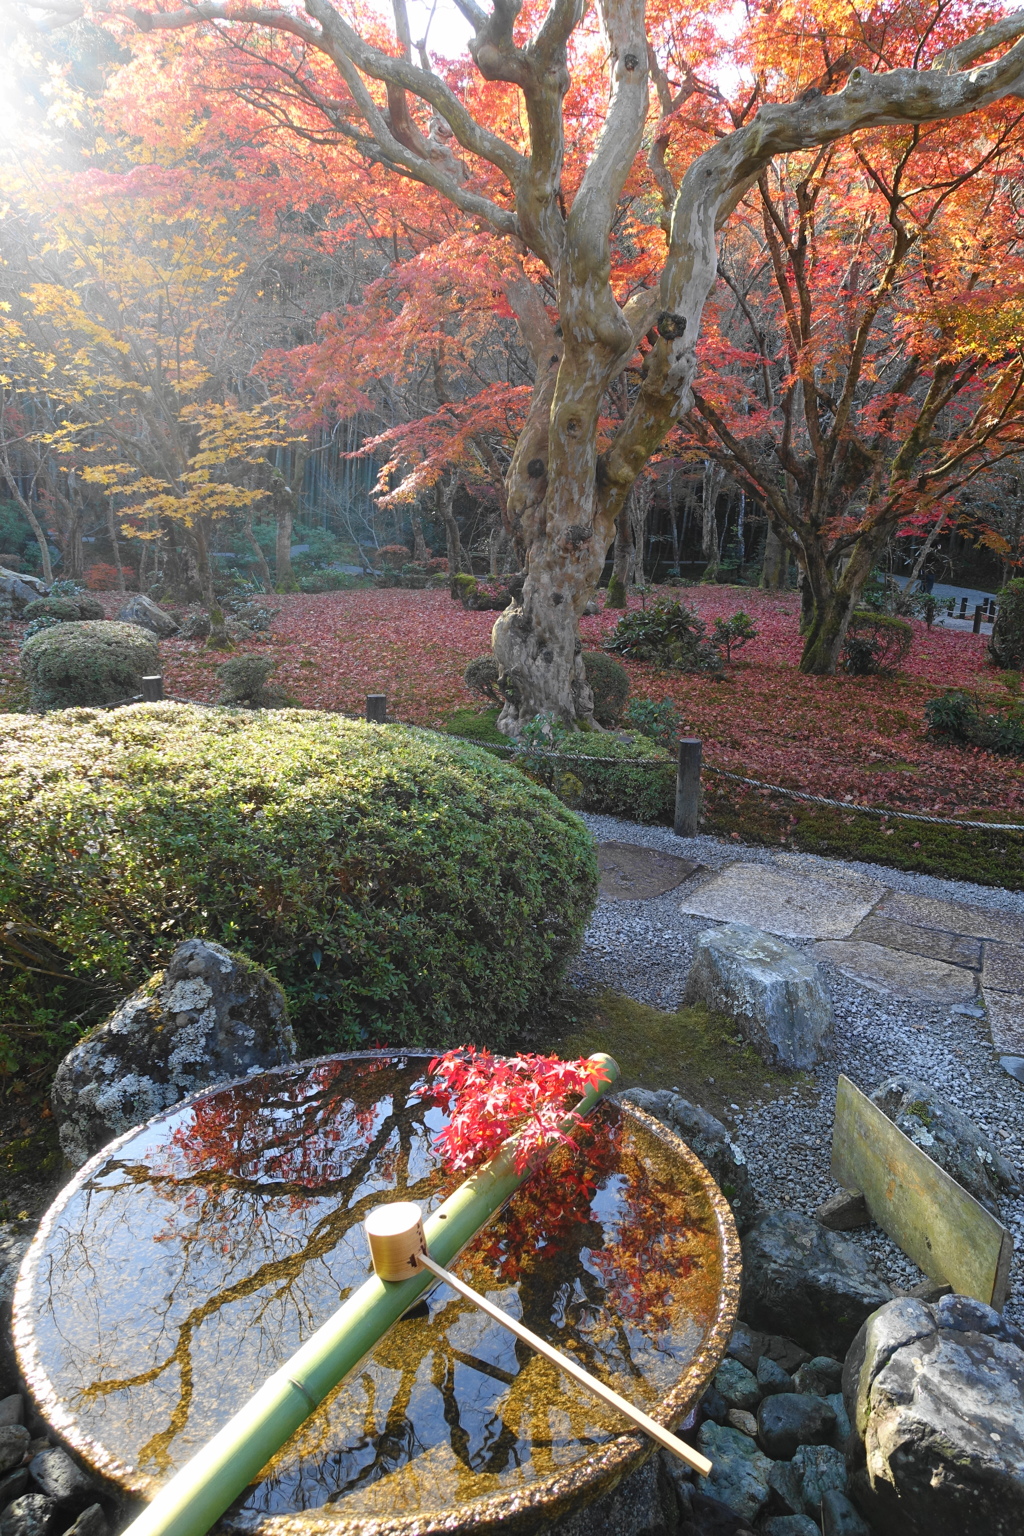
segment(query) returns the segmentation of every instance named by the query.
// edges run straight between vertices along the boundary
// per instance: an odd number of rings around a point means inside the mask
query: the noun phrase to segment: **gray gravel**
[[[746,1152],[755,1187],[764,1205],[812,1212],[835,1188],[829,1166],[836,1083],[840,1071],[868,1093],[894,1072],[908,1072],[935,1086],[988,1133],[1011,1163],[1024,1171],[1024,1089],[999,1067],[983,1017],[931,1004],[905,1002],[861,986],[825,963],[821,966],[836,1016],[836,1057],[813,1071],[816,1092],[796,1090],[733,1115],[732,1128]],[[677,891],[646,901],[599,900],[572,977],[578,984],[609,987],[665,1011],[679,1007],[695,937],[710,920],[681,914]],[[589,815],[582,817],[599,841],[619,840],[695,859],[712,870],[737,860],[773,864],[777,851],[704,836],[681,840],[665,828],[645,826],[609,817]],[[1024,914],[1024,894],[900,871],[852,860],[840,866],[906,892]],[[894,1289],[909,1289],[925,1277],[882,1232],[872,1226],[847,1235],[865,1248]],[[1013,1234],[1016,1248],[1006,1315],[1024,1327],[1024,1196],[1003,1202],[1002,1218]],[[837,867],[834,861],[807,856],[808,866]]]

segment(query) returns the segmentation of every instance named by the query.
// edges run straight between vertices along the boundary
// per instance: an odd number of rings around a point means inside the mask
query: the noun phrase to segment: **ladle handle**
[[[608,1405],[620,1413],[654,1440],[704,1477],[711,1473],[712,1463],[613,1390],[584,1370],[575,1360],[556,1349],[433,1260],[423,1251],[417,1255],[419,1263],[545,1358],[550,1361]]]

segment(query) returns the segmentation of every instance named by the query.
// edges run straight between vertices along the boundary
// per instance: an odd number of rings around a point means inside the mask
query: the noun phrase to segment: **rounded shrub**
[[[470,662],[464,672],[464,681],[469,690],[493,703],[501,703],[501,696],[497,690],[498,668],[492,653],[476,658]]]
[[[80,706],[108,705],[140,693],[142,676],[158,670],[158,647],[154,636],[136,625],[109,621],[61,622],[33,635],[21,649],[21,667],[30,689],[31,708],[44,711]]]
[[[285,989],[304,1048],[345,1047],[374,1042],[501,1044],[541,1010],[577,946],[597,893],[594,841],[579,821],[545,790],[486,752],[427,731],[376,726],[300,709],[261,714],[164,702],[108,713],[72,711],[46,717],[0,716],[0,910],[14,914],[21,931],[45,934],[50,971],[94,984],[105,1006],[142,982],[185,938],[202,936],[248,954],[269,969]],[[54,1000],[31,989],[63,984],[35,974],[0,998],[14,1040],[30,1004],[53,1017]]]
[[[42,617],[51,617],[63,622],[104,619],[105,611],[101,602],[87,593],[82,592],[74,595],[59,595],[52,593],[48,596],[36,600],[26,605],[23,616],[30,621]]]
[[[988,649],[991,659],[1000,669],[1024,670],[1024,578],[1014,578],[1005,585],[998,595],[998,610]]]
[[[602,726],[615,726],[619,722],[630,687],[629,676],[624,667],[603,652],[587,651],[582,654],[587,681],[593,693],[595,718]]]
[[[268,681],[277,664],[272,659],[246,653],[221,664],[216,670],[221,686],[219,703],[257,709],[279,708],[285,701],[285,695],[281,690],[268,686]]]
[[[898,671],[908,657],[913,641],[913,628],[906,620],[893,615],[857,610],[851,617],[842,649],[841,657],[843,669],[854,675],[890,675]]]

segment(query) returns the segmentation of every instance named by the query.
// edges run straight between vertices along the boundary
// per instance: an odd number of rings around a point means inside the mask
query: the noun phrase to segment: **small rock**
[[[1020,1193],[1018,1173],[1001,1154],[997,1146],[972,1120],[931,1086],[901,1073],[889,1078],[875,1089],[871,1099],[909,1138],[992,1213],[1000,1216],[999,1195]]]
[[[757,1433],[757,1421],[753,1414],[743,1409],[730,1408],[726,1416],[726,1423],[752,1439],[756,1439]]]
[[[832,1007],[817,966],[794,947],[744,924],[732,923],[698,934],[684,994],[684,1003],[702,1002],[712,1010],[735,1018],[743,1033],[766,1062],[790,1071],[810,1067],[827,1054],[833,1026]]]
[[[826,1395],[825,1400],[833,1410],[836,1416],[836,1428],[832,1443],[839,1449],[844,1449],[852,1428],[842,1392],[838,1392]]]
[[[0,1400],[0,1427],[24,1424],[24,1402],[19,1392],[15,1393]]]
[[[813,1519],[803,1514],[770,1517],[761,1528],[765,1536],[820,1536],[819,1528]]]
[[[742,1234],[756,1220],[758,1209],[743,1151],[730,1137],[726,1127],[708,1112],[671,1090],[629,1089],[620,1096],[661,1121],[682,1138],[709,1170],[730,1203],[738,1229]]]
[[[841,1190],[823,1203],[815,1212],[815,1219],[821,1224],[831,1230],[840,1231],[852,1230],[869,1224],[871,1220],[864,1195],[855,1191]]]
[[[49,1446],[34,1457],[29,1465],[30,1476],[38,1489],[58,1505],[62,1513],[78,1512],[95,1501],[96,1487],[91,1478],[77,1466],[60,1446]]]
[[[825,1493],[830,1490],[845,1492],[847,1485],[847,1474],[844,1454],[832,1446],[817,1444],[803,1444],[795,1453],[792,1463],[801,1480],[801,1494],[806,1512],[818,1511]]]
[[[863,1321],[894,1294],[857,1246],[800,1212],[778,1211],[762,1219],[743,1239],[743,1290],[741,1306],[744,1318],[755,1326],[767,1329],[786,1327],[800,1343],[821,1354],[844,1355]]]
[[[791,1461],[777,1461],[772,1463],[769,1475],[769,1488],[773,1507],[787,1514],[796,1514],[803,1513],[803,1502],[801,1490],[801,1480]]]
[[[78,1167],[109,1141],[199,1089],[294,1060],[295,1043],[281,989],[267,972],[250,960],[207,940],[191,939],[176,948],[166,968],[121,1005],[110,1018],[74,1047],[59,1065],[50,1098],[67,1161]]]
[[[767,1356],[763,1356],[757,1363],[756,1380],[764,1396],[782,1393],[792,1393],[797,1390],[792,1377],[779,1365]]]
[[[727,1350],[729,1356],[739,1360],[750,1372],[755,1372],[765,1348],[765,1336],[748,1328],[745,1324],[738,1323],[734,1328]]]
[[[30,1444],[30,1435],[28,1429],[21,1425],[14,1424],[0,1428],[0,1473],[5,1473],[21,1464]]]
[[[747,1521],[719,1499],[694,1490],[690,1503],[690,1519],[685,1521],[680,1530],[680,1536],[754,1536]]]
[[[56,1503],[42,1494],[25,1494],[12,1502],[0,1517],[0,1536],[49,1536],[56,1514]]]
[[[727,1357],[719,1367],[714,1378],[714,1386],[730,1408],[749,1410],[756,1407],[762,1396],[755,1377],[737,1360]]]
[[[794,1377],[794,1384],[796,1392],[813,1394],[823,1397],[842,1390],[843,1364],[838,1360],[825,1356],[817,1356],[799,1368]]]
[[[719,1424],[724,1424],[729,1410],[728,1404],[713,1385],[706,1392],[700,1404],[701,1412],[703,1419],[713,1421]]]
[[[769,1334],[764,1336],[764,1354],[788,1373],[792,1373],[811,1358],[811,1352],[803,1349],[792,1340],[782,1335]]]
[[[0,1390],[4,1391],[5,1400],[18,1384],[19,1375],[11,1338],[11,1305],[14,1287],[21,1261],[30,1244],[34,1229],[34,1223],[0,1223]]]
[[[829,1489],[823,1495],[821,1506],[822,1536],[871,1536],[870,1528],[846,1495],[839,1490]]]
[[[952,1294],[952,1285],[941,1283],[929,1279],[925,1279],[917,1285],[911,1288],[907,1295],[911,1297],[930,1303],[936,1302],[946,1295]]]
[[[134,624],[147,630],[158,638],[166,638],[176,633],[178,629],[176,621],[148,597],[143,594],[134,594],[117,614],[117,622]]]
[[[822,1398],[802,1393],[776,1394],[764,1399],[759,1406],[757,1416],[758,1442],[766,1454],[776,1460],[788,1460],[793,1458],[799,1445],[822,1445],[831,1440],[835,1430],[836,1418],[834,1411]]]
[[[108,1536],[108,1524],[101,1505],[96,1502],[83,1511],[63,1536]]]
[[[203,612],[197,612],[186,618],[179,631],[179,637],[185,639],[208,639],[212,632],[211,622],[207,614]]]
[[[700,1481],[703,1491],[720,1500],[751,1523],[757,1518],[768,1500],[771,1462],[750,1438],[733,1428],[706,1422],[698,1431],[698,1448],[714,1463],[709,1479]]]
[[[24,1467],[19,1467],[0,1478],[0,1511],[6,1509],[9,1504],[26,1492],[28,1485],[28,1470]]]

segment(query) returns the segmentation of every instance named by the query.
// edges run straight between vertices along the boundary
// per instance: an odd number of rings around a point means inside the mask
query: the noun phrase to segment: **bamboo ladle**
[[[411,1202],[395,1202],[375,1208],[364,1221],[374,1272],[384,1283],[405,1280],[418,1269],[425,1268],[543,1357],[552,1363],[701,1475],[707,1477],[713,1468],[711,1462],[610,1388],[583,1369],[575,1360],[559,1351],[500,1309],[430,1257],[425,1239],[420,1206]]]

